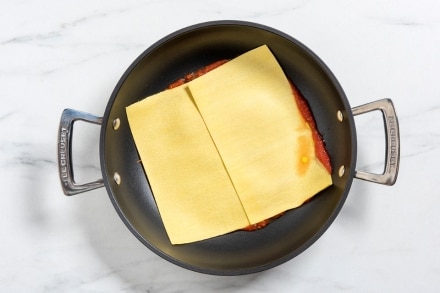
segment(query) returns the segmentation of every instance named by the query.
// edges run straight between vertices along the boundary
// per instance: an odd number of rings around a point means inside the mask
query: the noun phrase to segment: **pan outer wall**
[[[115,88],[104,114],[100,143],[100,154],[104,182],[111,200],[120,217],[135,236],[150,249],[169,261],[188,269],[204,273],[224,275],[234,275],[252,273],[271,268],[291,259],[306,249],[322,235],[333,221],[342,207],[352,182],[356,157],[356,134],[350,106],[338,82],[323,62],[308,49],[293,38],[271,28],[252,23],[229,21],[221,21],[201,24],[186,28],[164,38],[145,51],[127,70]],[[138,156],[125,114],[125,107],[147,96],[163,90],[167,85],[185,74],[217,60],[233,58],[262,44],[267,44],[278,60],[287,75],[297,86],[311,106],[319,129],[326,143],[334,167],[333,176],[334,185],[319,194],[311,201],[291,211],[264,229],[252,232],[240,231],[194,243],[182,245],[171,245],[164,228],[152,194]],[[114,131],[112,123],[116,117],[122,122],[120,128]],[[345,165],[345,174],[340,178],[336,172],[341,165]],[[112,179],[116,171],[121,177],[120,186]],[[341,111],[344,115],[343,122],[338,121],[336,111]]]

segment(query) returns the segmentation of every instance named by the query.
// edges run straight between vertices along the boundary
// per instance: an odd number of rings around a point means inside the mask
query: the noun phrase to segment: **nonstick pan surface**
[[[234,275],[258,272],[278,265],[294,257],[306,249],[322,235],[333,221],[342,207],[350,188],[355,171],[356,149],[356,136],[352,111],[345,95],[334,76],[321,60],[301,43],[289,36],[271,28],[252,23],[232,21],[221,21],[195,25],[176,32],[157,42],[148,49],[130,66],[117,85],[108,103],[102,122],[100,142],[100,157],[104,183],[113,204],[121,218],[135,236],[150,249],[169,261],[188,269],[209,274]],[[239,231],[210,239],[183,245],[171,245],[166,233],[138,155],[128,124],[125,108],[149,95],[164,90],[167,85],[188,73],[220,59],[230,59],[264,44],[268,45],[287,75],[296,85],[310,105],[320,132],[323,136],[333,165],[333,185],[302,206],[290,211],[263,229],[251,232]],[[338,110],[343,114],[343,121],[338,120]],[[341,177],[338,171],[342,165],[345,170]]]

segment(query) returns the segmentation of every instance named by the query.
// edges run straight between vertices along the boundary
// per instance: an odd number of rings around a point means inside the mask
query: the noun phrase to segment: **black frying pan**
[[[320,237],[334,220],[344,203],[354,177],[390,185],[394,184],[397,175],[399,159],[399,138],[397,118],[391,100],[382,100],[352,109],[341,87],[331,72],[319,58],[307,48],[292,37],[271,28],[257,24],[233,21],[220,21],[200,24],[180,30],[160,40],[145,51],[127,70],[115,88],[102,118],[70,109],[64,111],[61,119],[58,145],[60,174],[64,192],[69,195],[85,191],[105,185],[111,201],[123,221],[135,236],[150,249],[167,260],[188,269],[209,274],[234,275],[258,272],[278,265],[294,257],[306,249]],[[210,239],[183,245],[171,245],[166,233],[138,155],[127,121],[125,107],[147,96],[164,90],[167,85],[188,73],[220,59],[230,59],[266,43],[274,54],[290,80],[294,82],[310,105],[319,129],[325,141],[333,166],[333,185],[302,206],[290,211],[263,229],[251,232],[239,231]],[[387,140],[387,154],[384,174],[371,174],[356,171],[356,134],[353,115],[367,112],[380,109],[383,113]],[[73,124],[77,119],[101,124],[100,149],[100,158],[103,180],[82,185],[74,183],[70,154],[70,142]]]

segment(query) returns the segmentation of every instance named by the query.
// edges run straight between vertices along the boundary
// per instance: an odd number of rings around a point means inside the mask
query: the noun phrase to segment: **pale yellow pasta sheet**
[[[249,224],[248,220],[216,148],[199,113],[183,87],[179,87],[150,97],[130,106],[126,109],[132,133],[141,159],[153,192],[160,214],[172,243],[176,244],[185,243],[217,236],[240,228]]]
[[[321,190],[331,184],[331,177],[315,156],[312,133],[310,128],[303,118],[296,104],[289,81],[268,47],[262,46],[234,59],[208,74],[193,81],[188,86],[220,154],[251,223],[256,223],[289,209],[296,207]],[[306,164],[307,170],[299,172],[298,165]],[[297,140],[304,140],[310,144],[306,147]]]

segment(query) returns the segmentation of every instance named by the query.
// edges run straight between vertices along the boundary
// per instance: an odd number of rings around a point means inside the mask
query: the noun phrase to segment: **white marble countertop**
[[[0,140],[1,216],[0,227],[0,292],[342,292],[438,292],[440,285],[440,194],[435,179],[440,160],[440,57],[440,2],[435,0],[407,1],[323,1],[294,0],[254,1],[149,0],[109,1],[86,0],[66,1],[4,0],[0,12]],[[353,106],[384,98],[391,98],[396,106],[400,124],[402,152],[400,172],[396,185],[391,187],[355,180],[347,200],[338,217],[324,235],[306,251],[289,262],[262,273],[233,277],[220,277],[195,273],[170,264],[143,246],[128,230],[119,218],[103,188],[69,198],[62,194],[57,171],[57,133],[60,114],[65,107],[102,115],[111,93],[122,74],[135,58],[154,42],[175,30],[200,22],[221,19],[247,20],[274,27],[298,39],[320,56],[337,77]],[[359,144],[358,169],[381,170],[384,142],[380,116],[356,117]],[[100,177],[98,151],[98,126],[78,128],[74,146],[78,176],[85,180]]]

